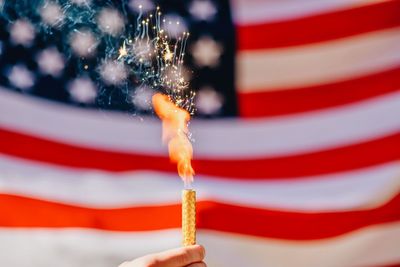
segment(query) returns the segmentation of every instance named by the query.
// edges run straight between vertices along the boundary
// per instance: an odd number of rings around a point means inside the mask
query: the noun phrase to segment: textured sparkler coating
[[[196,244],[196,192],[191,189],[186,189],[182,191],[182,238],[183,238],[182,242],[183,246],[188,246]]]

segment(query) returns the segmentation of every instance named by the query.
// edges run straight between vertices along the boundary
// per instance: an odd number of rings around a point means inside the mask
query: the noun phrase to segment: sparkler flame
[[[153,96],[152,101],[155,112],[162,121],[162,127],[163,131],[162,138],[163,142],[168,144],[169,156],[171,161],[177,164],[177,169],[179,175],[185,183],[185,187],[189,188],[193,181],[194,171],[191,164],[191,161],[193,157],[193,150],[192,145],[188,137],[188,123],[190,119],[190,115],[188,111],[177,106],[172,102],[168,96],[158,93]]]
[[[127,51],[125,42],[124,42],[122,47],[119,48],[119,55],[117,59],[119,60],[120,59],[128,55],[128,52]]]

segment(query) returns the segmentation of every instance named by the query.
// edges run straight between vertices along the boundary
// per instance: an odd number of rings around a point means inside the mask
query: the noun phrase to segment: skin
[[[151,254],[138,258],[132,261],[122,263],[119,267],[208,267],[203,261],[205,256],[205,250],[203,246],[197,245],[173,249],[165,251],[159,253]]]

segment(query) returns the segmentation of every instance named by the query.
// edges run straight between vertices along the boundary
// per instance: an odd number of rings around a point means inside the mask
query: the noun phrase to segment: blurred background
[[[161,122],[152,115],[151,102],[154,88],[141,84],[129,73],[128,66],[114,63],[115,54],[141,12],[151,12],[160,5],[165,21],[163,26],[172,39],[189,30],[183,73],[195,95],[196,112],[190,124],[194,148],[195,188],[198,195],[198,242],[206,247],[208,265],[214,267],[284,267],[288,266],[327,267],[363,267],[400,266],[400,0],[192,0],[188,1],[112,0],[0,0],[0,265],[14,267],[118,266],[121,262],[149,253],[180,246],[180,193],[183,185],[161,141]]]

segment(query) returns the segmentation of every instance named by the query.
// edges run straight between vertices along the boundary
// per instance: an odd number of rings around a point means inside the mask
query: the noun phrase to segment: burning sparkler
[[[156,113],[162,121],[163,132],[162,137],[164,143],[168,144],[169,156],[172,162],[177,164],[178,173],[184,182],[185,188],[182,192],[182,229],[184,246],[196,244],[196,192],[191,188],[194,172],[191,163],[193,156],[193,149],[189,137],[188,123],[194,110],[193,98],[195,94],[189,88],[184,76],[182,67],[186,43],[189,33],[183,31],[182,36],[173,41],[161,26],[161,22],[171,23],[161,19],[161,11],[157,8],[156,13],[146,18],[139,17],[136,32],[134,37],[124,41],[119,50],[118,60],[123,60],[132,67],[132,71],[137,71],[137,77],[141,77],[141,82],[160,89],[163,93],[157,93],[151,98]]]
[[[180,108],[174,104],[168,96],[158,93],[153,96],[153,103],[155,111],[162,121],[163,125],[163,141],[168,144],[169,154],[171,161],[177,164],[178,173],[184,182],[185,188],[182,192],[182,224],[183,246],[192,245],[196,243],[196,192],[190,187],[193,180],[194,171],[191,165],[191,161],[193,156],[193,151],[191,143],[188,137],[188,123],[190,119],[190,115],[187,110]]]
[[[193,156],[193,149],[189,137],[188,123],[194,110],[193,99],[195,94],[190,90],[182,72],[183,59],[186,43],[189,33],[183,32],[176,42],[172,42],[165,31],[161,26],[161,21],[167,22],[161,19],[161,13],[157,7],[156,15],[143,19],[138,25],[135,38],[124,42],[120,48],[118,58],[126,61],[128,65],[132,65],[134,70],[139,70],[147,75],[141,76],[143,82],[162,89],[165,94],[157,93],[152,98],[152,102],[156,113],[162,121],[163,129],[162,138],[164,143],[168,144],[169,156],[172,162],[177,164],[178,173],[184,182],[185,188],[182,192],[182,223],[183,245],[186,246],[196,244],[196,192],[190,187],[193,180],[194,171],[191,165],[191,161]],[[153,18],[156,22],[152,25]]]

